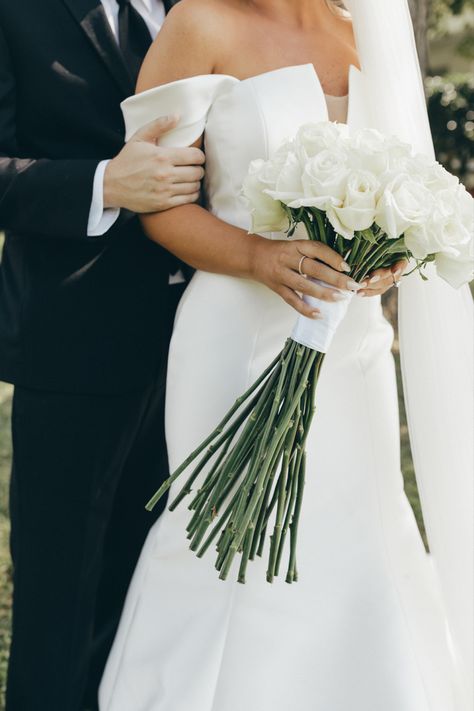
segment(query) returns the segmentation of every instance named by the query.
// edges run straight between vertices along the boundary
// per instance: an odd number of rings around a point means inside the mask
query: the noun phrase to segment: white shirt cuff
[[[104,209],[103,201],[104,187],[104,176],[105,170],[110,160],[103,160],[98,165],[94,176],[92,200],[89,215],[87,231],[87,236],[91,237],[103,235],[109,230],[118,218],[120,213],[120,208],[108,208]]]

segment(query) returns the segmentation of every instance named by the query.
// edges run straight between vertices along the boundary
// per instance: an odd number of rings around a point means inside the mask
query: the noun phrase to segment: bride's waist
[[[197,271],[187,289],[180,305],[180,310],[188,306],[194,311],[200,304],[210,317],[232,321],[244,319],[278,323],[282,331],[289,331],[298,317],[297,312],[284,301],[281,297],[264,285],[253,280]],[[383,315],[380,297],[361,298],[355,295],[350,304],[346,319],[354,329],[366,327],[368,323],[386,324],[390,328]]]
[[[261,355],[264,360],[276,353],[293,331],[298,315],[282,298],[262,284],[249,280],[197,271],[189,284],[179,306],[175,323],[172,352],[175,356],[182,346],[187,351],[191,340],[198,339],[212,348],[232,349],[235,345],[239,353],[243,348]],[[365,359],[371,361],[389,353],[393,340],[393,329],[383,316],[379,297],[363,298],[355,296],[350,304],[346,315],[338,328],[330,350],[332,363],[346,363],[348,358]]]

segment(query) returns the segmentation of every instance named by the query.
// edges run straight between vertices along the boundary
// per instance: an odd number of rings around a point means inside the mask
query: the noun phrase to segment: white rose
[[[288,218],[281,204],[265,193],[269,186],[275,187],[275,181],[277,177],[277,171],[274,164],[270,161],[259,160],[253,160],[249,167],[249,171],[243,183],[242,193],[246,200],[251,213],[252,223],[251,231],[255,233],[261,232],[284,231],[288,226]]]
[[[435,240],[433,238],[435,226],[433,224],[431,220],[429,222],[413,226],[407,229],[404,234],[405,242],[406,247],[416,259],[425,259],[429,254],[433,254],[436,250]]]
[[[285,204],[288,204],[295,200],[302,198],[304,194],[302,182],[302,166],[298,158],[294,152],[291,151],[286,154],[284,163],[280,166],[274,189],[267,189],[266,194],[270,196],[275,200],[279,200]]]
[[[338,148],[347,132],[347,128],[335,123],[326,121],[322,122],[306,124],[301,127],[296,135],[295,142],[296,149],[301,159],[305,162],[307,159],[315,156],[323,150],[334,150]]]
[[[331,205],[341,205],[345,195],[348,172],[347,165],[347,154],[340,150],[326,149],[307,161],[303,172],[302,179],[304,198],[289,202],[290,207],[310,206],[325,210]]]
[[[386,147],[388,154],[389,170],[397,169],[413,156],[413,150],[411,145],[398,139],[396,136],[389,136],[386,140]]]
[[[367,229],[374,223],[377,200],[380,183],[372,173],[362,170],[353,170],[348,175],[347,179],[346,194],[342,206],[329,206],[327,214],[329,220],[337,233],[348,239],[352,239],[355,231]]]
[[[453,288],[458,288],[472,280],[474,276],[474,244],[472,239],[469,242],[462,245],[458,248],[449,252],[440,252],[436,255],[435,264],[438,275],[450,284]]]
[[[459,218],[461,222],[471,237],[474,233],[474,198],[467,190],[464,185],[457,183],[456,187],[449,189],[453,197],[453,208],[455,213]],[[443,204],[443,197],[446,193],[444,190],[442,193],[438,193],[436,197],[437,203],[439,198],[441,198],[440,202]]]
[[[387,170],[389,163],[386,140],[384,136],[379,131],[369,128],[365,128],[354,131],[351,136],[349,148],[351,167],[369,170],[377,175]]]
[[[459,184],[458,178],[450,173],[441,165],[427,156],[418,154],[406,160],[405,165],[406,172],[410,174],[413,178],[417,178],[429,189],[434,192],[451,188],[456,188]]]
[[[405,242],[407,247],[417,259],[423,259],[428,255],[442,251],[446,254],[450,253],[456,255],[458,248],[471,240],[474,233],[474,201],[464,187],[458,184],[455,188],[450,188],[436,192],[434,208],[429,220],[425,223],[411,227],[405,231]]]
[[[463,185],[458,184],[454,187],[438,191],[435,196],[435,210],[433,214],[433,220],[439,225],[438,236],[438,241],[441,248],[467,243],[474,233],[474,201]]]
[[[419,182],[411,179],[408,174],[400,174],[386,186],[379,200],[376,208],[375,221],[387,234],[391,238],[396,239],[410,227],[427,222],[434,208],[434,199],[432,193]]]

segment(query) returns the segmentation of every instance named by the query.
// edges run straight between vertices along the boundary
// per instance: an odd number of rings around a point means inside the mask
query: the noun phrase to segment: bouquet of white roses
[[[310,240],[318,240],[336,250],[350,266],[350,277],[359,282],[374,270],[390,266],[403,258],[414,259],[414,269],[422,273],[427,264],[434,261],[438,274],[455,288],[470,280],[473,272],[473,199],[461,184],[437,163],[412,153],[410,146],[369,128],[350,133],[346,126],[327,122],[302,126],[294,140],[286,142],[270,160],[252,161],[242,190],[252,214],[252,232],[286,231],[289,237],[301,223]],[[297,581],[296,544],[305,478],[305,446],[315,407],[315,389],[323,361],[335,331],[348,308],[352,292],[344,292],[346,298],[335,303],[303,297],[324,316],[316,321],[300,316],[282,351],[246,393],[241,396],[213,432],[164,483],[146,506],[150,510],[176,479],[199,457],[198,461],[170,508],[174,509],[191,490],[200,473],[207,467],[206,475],[188,506],[193,512],[187,530],[191,548],[201,557],[215,540],[217,549],[216,567],[225,580],[237,553],[241,554],[238,581],[245,582],[247,562],[263,552],[268,530],[271,529],[267,579],[270,583],[279,572],[286,540],[290,539],[286,582]]]

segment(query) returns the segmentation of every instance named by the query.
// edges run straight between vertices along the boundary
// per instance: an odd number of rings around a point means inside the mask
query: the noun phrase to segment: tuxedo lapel
[[[125,63],[117,42],[110,27],[100,0],[63,0],[75,19],[77,21],[124,94],[128,96],[134,92],[134,85]]]

